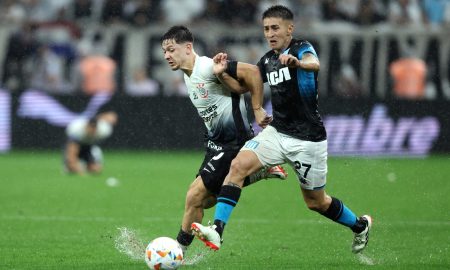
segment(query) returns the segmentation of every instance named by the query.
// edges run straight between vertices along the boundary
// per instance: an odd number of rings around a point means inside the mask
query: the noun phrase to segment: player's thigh
[[[206,154],[203,162],[199,170],[198,174],[201,178],[204,185],[209,192],[215,195],[218,195],[225,178],[229,171],[232,160],[237,156],[238,150],[216,151],[208,150]]]
[[[286,150],[286,158],[296,173],[302,189],[313,190],[321,189],[326,185],[327,165],[327,141],[315,142],[299,140],[300,139],[290,138],[283,147],[289,151]]]
[[[267,126],[266,128],[261,131],[258,135],[250,140],[248,140],[242,148],[240,152],[246,151],[250,151],[254,153],[258,159],[262,166],[267,167],[278,165],[284,163],[284,157],[282,151],[281,152],[280,135],[276,129],[271,126]]]

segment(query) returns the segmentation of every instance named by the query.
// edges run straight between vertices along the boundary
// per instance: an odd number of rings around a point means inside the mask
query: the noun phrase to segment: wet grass
[[[199,241],[195,241],[186,258],[193,257],[199,253],[206,255],[186,265],[182,269],[366,269],[450,269],[450,156],[436,156],[425,159],[392,159],[330,158],[327,191],[332,195],[341,199],[358,214],[371,213],[375,221],[369,245],[363,256],[355,256],[350,251],[352,235],[349,230],[307,210],[301,198],[297,181],[292,170],[287,181],[281,182],[276,180],[264,181],[245,189],[225,231],[223,248],[218,252],[206,252]],[[0,156],[0,269],[148,269],[143,261],[132,259],[115,249],[115,240],[119,233],[118,227],[130,228],[143,243],[159,236],[176,237],[183,211],[185,191],[194,177],[202,158],[201,152],[105,152],[105,171],[99,176],[72,176],[61,173],[61,158],[59,152],[14,152]],[[206,210],[205,221],[213,218],[213,210]],[[115,182],[107,178],[117,178]]]

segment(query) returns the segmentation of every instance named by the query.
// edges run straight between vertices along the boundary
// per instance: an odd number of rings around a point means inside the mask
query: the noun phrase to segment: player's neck
[[[187,76],[191,76],[192,73],[194,68],[195,63],[197,56],[197,55],[194,51],[192,55],[192,56],[188,58],[188,59],[185,64],[181,67],[181,69]]]

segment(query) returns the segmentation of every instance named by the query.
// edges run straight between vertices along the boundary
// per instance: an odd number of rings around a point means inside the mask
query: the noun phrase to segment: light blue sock
[[[336,221],[350,228],[354,226],[357,221],[357,218],[355,214],[348,208],[343,204],[342,205],[342,213],[338,220]]]
[[[222,221],[223,223],[227,223],[232,212],[234,208],[234,206],[224,202],[218,202],[216,206],[215,215],[213,219]],[[237,203],[233,202],[234,205]],[[221,198],[219,199],[223,199],[225,198]]]

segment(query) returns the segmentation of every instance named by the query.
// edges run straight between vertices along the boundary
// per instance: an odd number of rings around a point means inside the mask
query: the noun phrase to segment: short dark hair
[[[263,13],[262,18],[263,20],[270,17],[273,18],[280,18],[284,20],[293,20],[293,14],[291,10],[285,6],[281,5],[275,5],[270,7]]]
[[[178,26],[174,26],[169,29],[161,38],[161,42],[165,40],[171,40],[173,39],[178,44],[186,42],[194,42],[194,38],[192,34],[187,27],[179,25]]]

